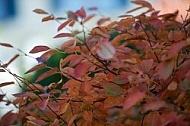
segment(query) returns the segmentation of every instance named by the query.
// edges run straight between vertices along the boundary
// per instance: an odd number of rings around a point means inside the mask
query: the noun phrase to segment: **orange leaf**
[[[89,15],[83,20],[83,24],[84,23],[88,21],[94,17],[96,15],[94,14],[90,15]]]
[[[57,52],[57,50],[50,50],[48,51],[43,54],[38,58],[35,59],[39,62],[43,62],[50,58],[52,55],[53,54]]]
[[[53,68],[53,69],[48,70],[50,71],[45,72],[38,77],[35,82],[38,82],[52,75],[57,73],[57,68]]]
[[[83,62],[81,63],[80,63],[75,67],[74,72],[74,77],[79,78],[80,78],[84,75],[85,75],[88,70],[89,70],[90,66],[91,65],[87,62]]]
[[[152,9],[152,6],[149,2],[142,0],[138,1],[130,1],[135,4],[140,5],[143,7],[148,7],[146,8]]]
[[[32,11],[36,13],[39,14],[49,14],[47,12],[41,9],[36,9]]]
[[[42,21],[43,22],[49,21],[50,20],[54,20],[54,16],[53,15],[49,15],[49,16],[43,18]]]
[[[145,92],[137,91],[135,92],[133,92],[127,96],[124,102],[123,109],[126,110],[127,110],[138,103],[139,102],[144,98],[146,93]]]
[[[64,114],[67,110],[70,104],[69,102],[67,103],[66,103],[60,106],[59,113],[60,114]]]
[[[3,82],[5,83],[0,83],[0,87],[8,86],[9,85],[14,84],[14,82]]]
[[[106,28],[104,27],[96,27],[92,29],[91,32],[92,35],[97,35],[105,38],[109,38],[110,36],[110,34],[108,33]]]
[[[53,37],[55,38],[68,37],[72,37],[72,34],[70,33],[59,33],[61,34],[57,34],[57,35]]]
[[[87,121],[90,122],[92,122],[93,115],[92,111],[84,110],[82,113],[83,118]]]
[[[39,70],[45,68],[47,66],[44,64],[39,64],[33,67],[24,73],[26,74]]]
[[[71,126],[74,121],[74,120],[80,115],[76,114],[74,115],[70,118],[70,119],[68,123],[68,126]]]
[[[36,53],[48,50],[49,49],[51,49],[47,46],[40,45],[36,46],[28,53]]]
[[[66,21],[59,26],[57,30],[58,31],[60,31],[61,30],[73,20],[70,19]]]
[[[64,49],[73,45],[75,45],[73,44],[77,41],[74,39],[73,39],[63,42],[60,48],[60,49]]]
[[[172,81],[168,86],[167,88],[169,91],[173,91],[177,89],[177,82],[176,81]]]
[[[110,21],[110,18],[103,18],[99,20],[98,20],[97,24],[98,22],[98,25],[101,25],[108,21]]]
[[[111,96],[108,96],[104,102],[104,107],[105,109],[110,108],[117,106],[121,106],[123,104],[124,100],[121,96],[113,96],[115,97]]]

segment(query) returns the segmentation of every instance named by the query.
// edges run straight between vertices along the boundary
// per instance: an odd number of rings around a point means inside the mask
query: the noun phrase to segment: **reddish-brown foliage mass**
[[[68,16],[58,28],[59,33],[54,38],[70,37],[70,39],[62,44],[59,49],[53,49],[42,45],[34,47],[30,52],[35,53],[45,51],[43,55],[37,59],[40,64],[35,66],[25,73],[30,73],[45,68],[49,68],[49,70],[40,75],[33,84],[27,79],[23,79],[18,77],[23,83],[28,85],[27,90],[22,93],[13,95],[17,98],[11,103],[19,107],[18,113],[14,113],[10,112],[3,116],[0,122],[1,125],[8,125],[20,123],[23,125],[46,125],[55,126],[59,125],[90,126],[112,125],[125,126],[131,125],[136,126],[162,126],[190,126],[190,56],[189,52],[190,48],[190,18],[187,10],[187,15],[182,22],[175,21],[176,13],[170,14],[159,15],[159,12],[154,10],[149,2],[143,1],[134,1],[132,2],[140,6],[121,16],[121,20],[111,22],[109,18],[103,18],[98,21],[98,25],[89,32],[85,31],[85,23],[93,19],[94,15],[87,15],[83,7],[76,12],[68,11]],[[48,57],[57,52],[64,52],[68,56],[59,61],[59,67],[51,67],[44,63],[50,58]],[[57,73],[66,78],[61,79],[57,82],[52,83],[47,87],[41,86],[38,82]],[[61,20],[40,9],[37,9],[33,11],[40,14],[48,15],[41,21],[57,20]],[[72,31],[69,33],[61,33],[61,29],[73,27],[78,23],[82,26],[82,31]],[[146,12],[136,16],[129,16],[129,13],[142,8],[148,8]],[[16,55],[6,64],[1,64],[0,72],[5,72],[9,64],[20,55]],[[0,45],[5,47],[14,48],[13,46],[5,43],[0,43]],[[0,83],[0,87],[14,83],[12,82]],[[0,95],[0,100],[3,101],[4,95]],[[84,36],[80,37],[81,33]]]

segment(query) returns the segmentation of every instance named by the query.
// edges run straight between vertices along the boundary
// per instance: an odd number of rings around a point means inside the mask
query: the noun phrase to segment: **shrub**
[[[190,57],[189,53],[190,43],[190,29],[189,31],[190,18],[188,14],[189,10],[187,10],[187,16],[183,18],[183,22],[176,22],[176,13],[172,13],[159,15],[159,11],[155,11],[149,3],[145,1],[133,1],[133,3],[142,6],[132,10],[121,16],[119,21],[110,21],[110,18],[102,18],[98,21],[98,25],[88,32],[84,24],[96,15],[87,15],[83,7],[76,12],[68,11],[65,19],[58,28],[59,33],[53,38],[60,38],[67,37],[70,39],[64,42],[59,48],[55,49],[42,45],[36,46],[29,53],[36,53],[44,51],[42,55],[35,59],[40,63],[25,72],[26,74],[42,70],[33,81],[28,78],[23,78],[11,73],[7,68],[10,63],[20,55],[14,56],[7,64],[1,64],[1,72],[8,72],[14,76],[26,86],[25,92],[17,94],[12,94],[17,98],[10,103],[19,107],[18,113],[9,112],[2,117],[1,121],[1,125],[21,124],[24,125],[48,125],[52,126],[63,125],[99,125],[158,125],[190,125],[190,64]],[[60,22],[61,18],[57,18],[41,9],[37,9],[33,12],[46,15],[42,20],[43,22],[53,20]],[[65,28],[75,27],[76,22],[82,26],[82,31],[71,31],[67,33],[61,31]],[[128,15],[132,12],[141,8],[147,8],[147,11],[136,16]],[[1,46],[14,48],[12,45],[5,43],[0,43]],[[0,87],[14,83],[12,82],[0,83]],[[57,54],[64,54],[55,61]],[[51,59],[52,62],[56,61],[56,65],[47,62]],[[1,95],[2,102],[5,95]],[[57,80],[51,82],[52,78]],[[46,79],[49,81],[41,82]],[[97,8],[89,8],[93,10]]]

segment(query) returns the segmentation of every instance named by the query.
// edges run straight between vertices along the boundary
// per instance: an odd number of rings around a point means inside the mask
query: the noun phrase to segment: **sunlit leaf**
[[[41,9],[36,9],[32,11],[36,13],[39,14],[49,14],[47,12]]]
[[[60,31],[61,30],[66,26],[73,20],[70,19],[64,22],[58,27],[57,31]]]
[[[97,49],[97,53],[101,58],[105,59],[109,59],[113,58],[116,52],[115,48],[113,47],[111,43],[107,42],[100,42],[100,46],[98,50]]]
[[[9,47],[13,48],[14,47],[10,44],[6,43],[0,43],[0,45],[5,47]]]
[[[57,68],[53,68],[49,70],[50,71],[45,72],[38,77],[35,82],[38,82],[52,75],[57,73]]]
[[[0,87],[8,86],[9,85],[14,84],[14,82],[3,82],[5,83],[0,83]]]
[[[42,21],[42,22],[51,21],[49,20],[54,20],[54,16],[53,15],[49,15],[49,16],[43,18]]]
[[[49,50],[50,48],[48,46],[38,45],[39,46],[35,46],[29,53],[36,53]]]
[[[57,34],[57,35],[53,37],[56,38],[69,37],[70,37],[74,36],[70,33],[59,33],[61,34]]]
[[[171,75],[174,68],[175,62],[174,60],[168,60],[170,61],[165,61],[158,64],[156,68],[156,72],[157,71],[155,75],[156,77],[157,75],[160,79],[167,80],[165,79],[169,78],[170,74]]]
[[[80,10],[76,11],[76,14],[83,19],[86,17],[86,13],[83,6],[82,8],[81,6]]]
[[[122,94],[123,92],[122,88],[118,85],[110,82],[109,82],[104,81],[100,82],[103,87],[106,91],[106,94],[109,96],[118,96]]]
[[[139,102],[144,98],[146,93],[145,92],[137,91],[135,92],[130,93],[132,94],[128,94],[124,102],[123,109],[126,110],[127,110],[138,103]]]

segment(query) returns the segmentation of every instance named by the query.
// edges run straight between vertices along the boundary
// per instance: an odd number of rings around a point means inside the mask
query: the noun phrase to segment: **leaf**
[[[24,73],[26,74],[36,71],[47,67],[46,66],[45,64],[39,64],[33,67]]]
[[[0,72],[7,72],[3,69],[0,69]]]
[[[38,82],[52,75],[57,73],[57,68],[53,68],[49,70],[50,71],[45,72],[38,77],[35,82]]]
[[[93,14],[92,15],[89,15],[82,21],[84,25],[84,23],[85,23],[97,15]]]
[[[83,6],[82,8],[81,6],[80,10],[76,11],[76,15],[77,15],[83,19],[86,18],[86,13]]]
[[[47,12],[41,9],[36,9],[32,11],[36,13],[39,14],[49,14]]]
[[[106,28],[104,27],[96,27],[91,30],[91,35],[96,35],[106,38],[110,38],[110,34],[108,33]]]
[[[37,125],[44,126],[48,123],[46,121],[39,119],[34,119],[30,121],[36,124]]]
[[[36,59],[39,63],[44,62],[49,59],[52,55],[53,54],[57,52],[57,50],[48,50],[48,51],[41,55],[40,57],[36,58]]]
[[[138,103],[139,102],[145,97],[146,92],[137,91],[135,92],[130,93],[132,94],[128,94],[124,102],[123,107],[124,110],[127,110]]]
[[[53,15],[49,15],[49,16],[43,18],[42,21],[43,22],[49,21],[50,20],[54,20],[54,16]]]
[[[0,103],[2,101],[5,96],[5,94],[0,94]]]
[[[75,67],[74,72],[74,77],[79,78],[80,78],[84,75],[85,75],[88,70],[89,70],[90,64],[91,63],[85,62],[81,62],[83,63],[80,63]]]
[[[89,122],[92,122],[93,115],[92,111],[85,110],[82,112],[82,116],[84,119],[85,120]]]
[[[68,126],[71,126],[74,121],[74,120],[80,115],[76,114],[74,115],[70,118],[70,119],[68,123]]]
[[[14,47],[10,44],[6,43],[0,43],[0,45],[5,47],[9,47],[13,48]]]
[[[68,19],[71,19],[77,21],[78,17],[77,14],[71,11],[67,11],[67,15]]]
[[[71,40],[66,41],[61,44],[60,49],[64,49],[69,47],[75,44],[73,43],[76,43],[76,40],[75,39],[71,39]]]
[[[105,90],[106,90],[106,94],[109,96],[118,96],[122,94],[123,92],[122,88],[120,86],[110,82],[103,81],[101,82],[100,83]]]
[[[107,42],[100,42],[100,46],[97,51],[97,53],[101,58],[105,59],[109,59],[113,58],[116,52],[115,48],[113,47],[111,43]]]
[[[57,35],[53,37],[56,38],[69,37],[70,37],[74,36],[70,33],[59,33],[61,34],[57,34]]]
[[[110,20],[109,16],[108,18],[103,18],[99,20],[98,20],[97,24],[100,25],[104,24],[105,22],[110,21]]]
[[[109,96],[105,99],[104,103],[104,107],[105,109],[110,108],[117,106],[121,106],[123,104],[124,100],[125,99],[120,96]]]
[[[91,7],[87,9],[93,11],[91,10],[95,11],[93,10],[98,10],[98,8],[96,7]]]
[[[60,115],[64,114],[67,110],[70,104],[69,102],[66,103],[60,106],[59,113]]]
[[[141,5],[142,7],[146,7],[150,9],[152,9],[152,5],[148,2],[143,0],[139,1],[140,0],[136,1],[132,1],[130,2],[138,5]]]
[[[44,87],[42,85],[38,84],[32,84],[34,83],[30,84],[27,86],[27,90],[37,91],[42,92],[44,92]]]
[[[50,48],[48,46],[38,45],[39,46],[35,46],[29,53],[36,53],[49,50]]]
[[[8,65],[9,65],[21,55],[17,54],[15,56],[10,59],[8,63],[4,64],[3,63],[3,67],[8,67]]]
[[[128,77],[127,79],[128,75],[127,73],[122,73],[122,74],[117,76],[113,78],[113,81],[117,84],[125,84],[129,82]]]
[[[40,110],[45,110],[49,101],[49,95],[46,99],[40,100],[42,101],[38,104],[36,105],[38,106]]]
[[[59,120],[57,119],[55,119],[53,123],[49,125],[52,126],[58,126],[59,124]]]
[[[171,46],[168,52],[167,53],[165,60],[168,59],[170,59],[178,55],[178,54],[183,47],[186,46],[186,41],[182,41],[178,42],[172,45]]]
[[[166,107],[166,105],[165,101],[161,101],[155,100],[152,101],[152,100],[148,101],[147,100],[146,104],[143,105],[141,109],[141,112],[144,113],[148,112],[149,111],[156,111],[160,109],[161,108]]]
[[[173,91],[177,89],[177,85],[178,85],[176,81],[172,81],[168,86],[167,88],[169,91]]]
[[[175,62],[174,60],[168,60],[170,61],[165,61],[158,64],[156,68],[156,72],[157,71],[155,75],[156,77],[157,75],[159,79],[167,80],[165,79],[169,78],[170,74],[171,75],[174,68]]]
[[[1,116],[0,124],[3,126],[8,126],[15,125],[13,124],[17,122],[15,121],[17,121],[19,116],[18,115],[17,113],[12,113],[12,111],[7,112],[2,118]]]
[[[58,31],[62,30],[65,26],[72,22],[72,20],[70,19],[64,22],[58,27],[57,31]]]
[[[9,85],[14,84],[14,82],[3,82],[5,83],[0,83],[0,87],[8,86]]]

